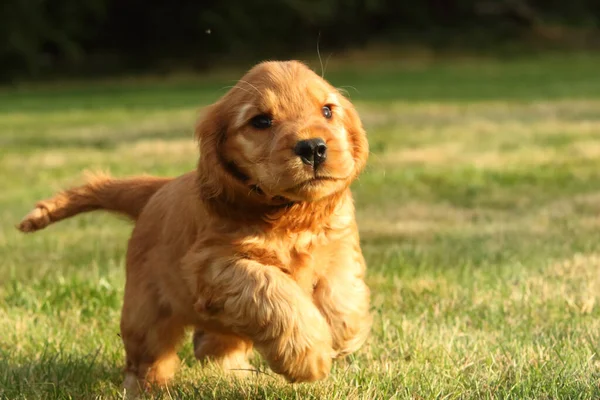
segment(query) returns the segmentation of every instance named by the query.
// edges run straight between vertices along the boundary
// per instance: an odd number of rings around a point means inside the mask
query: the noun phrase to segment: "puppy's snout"
[[[314,139],[303,140],[298,142],[294,148],[295,154],[299,156],[304,164],[313,166],[313,169],[317,167],[326,160],[327,154],[327,147],[325,141],[321,138],[312,138]]]

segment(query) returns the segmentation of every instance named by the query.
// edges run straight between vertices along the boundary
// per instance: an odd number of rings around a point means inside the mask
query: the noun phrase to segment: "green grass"
[[[373,152],[367,170],[354,187],[375,320],[371,339],[357,354],[335,365],[331,377],[318,384],[289,385],[270,372],[245,381],[234,381],[196,364],[188,341],[182,349],[183,368],[165,398],[536,398],[600,398],[600,56],[579,55],[507,60],[464,60],[414,63],[394,61],[330,67],[326,75],[334,84],[345,87],[358,107],[367,128]],[[140,173],[175,175],[194,168],[197,154],[191,131],[198,109],[219,97],[239,74],[209,77],[74,84],[2,89],[0,95],[0,398],[115,398],[119,393],[123,353],[118,331],[124,280],[124,253],[131,226],[122,220],[99,214],[78,217],[31,236],[18,235],[13,226],[36,200],[80,180],[83,169],[104,169],[118,176]]]

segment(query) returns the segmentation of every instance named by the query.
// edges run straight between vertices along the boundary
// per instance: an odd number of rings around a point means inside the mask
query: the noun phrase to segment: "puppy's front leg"
[[[234,261],[224,259],[211,263],[199,276],[199,297],[195,306],[201,321],[208,326],[231,331],[236,334],[250,338],[274,371],[283,375],[291,382],[320,380],[328,375],[333,354],[330,329],[326,321],[312,301],[291,278],[275,267],[263,265],[257,262],[245,259]]]
[[[327,320],[331,328],[335,357],[341,357],[354,352],[361,347],[369,335],[372,323],[372,318],[369,311],[370,303],[370,291],[364,280],[365,264],[359,244],[358,236],[340,244],[333,259],[335,263],[329,267],[326,274],[318,281],[313,294],[314,302]]]

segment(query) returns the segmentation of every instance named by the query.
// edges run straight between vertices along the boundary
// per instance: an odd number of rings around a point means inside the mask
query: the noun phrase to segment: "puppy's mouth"
[[[283,196],[278,195],[274,196],[269,196],[257,185],[250,185],[250,190],[259,195],[260,196],[264,196],[269,199],[269,201],[275,204],[276,205],[284,205],[288,204],[293,203],[293,201]]]
[[[251,185],[250,187],[252,191],[261,196],[265,196],[272,204],[279,205],[288,205],[294,203],[294,201],[290,199],[296,197],[299,193],[297,192],[310,191],[311,189],[315,189],[326,182],[335,182],[344,180],[343,178],[329,177],[314,177],[281,191],[282,195],[269,196],[257,185]],[[288,197],[289,194],[292,197]]]
[[[290,187],[280,191],[281,194],[277,195],[269,195],[262,189],[260,185],[253,183],[251,178],[240,170],[234,162],[225,162],[226,169],[238,180],[247,184],[250,189],[250,191],[262,197],[265,197],[271,203],[275,205],[287,205],[293,203],[293,200],[286,196],[287,194],[292,195],[292,197],[302,191],[309,191],[318,187],[328,182],[334,182],[347,180],[347,177],[343,178],[330,176],[315,176],[309,179],[303,181]]]
[[[316,176],[316,177],[306,180],[300,183],[289,188],[284,190],[284,192],[296,192],[303,189],[310,189],[318,186],[326,182],[334,182],[344,180],[343,178],[340,178],[328,176]]]

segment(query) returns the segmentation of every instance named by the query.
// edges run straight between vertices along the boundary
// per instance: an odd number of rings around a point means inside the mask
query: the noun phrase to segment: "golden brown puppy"
[[[165,384],[173,375],[179,362],[175,352],[187,326],[195,327],[195,353],[200,360],[210,359],[229,369],[248,368],[247,357],[254,345],[275,372],[282,374],[290,381],[315,381],[328,375],[332,359],[356,351],[364,342],[370,329],[369,290],[363,281],[365,270],[349,186],[363,168],[369,155],[366,136],[354,107],[334,88],[298,61],[260,63],[209,109],[196,128],[200,146],[200,158],[197,170],[173,179],[144,177],[118,180],[96,175],[86,185],[65,191],[39,204],[18,226],[23,232],[31,232],[84,211],[103,209],[122,213],[137,221],[128,246],[124,305],[122,310],[121,333],[126,352],[125,388],[133,390],[150,383]]]

